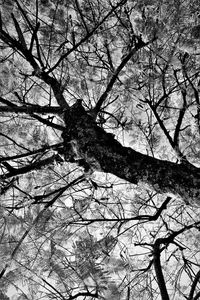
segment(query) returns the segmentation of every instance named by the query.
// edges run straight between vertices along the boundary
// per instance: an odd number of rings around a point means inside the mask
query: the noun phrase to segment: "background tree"
[[[199,206],[200,196],[199,141],[200,128],[199,119],[199,19],[200,9],[198,1],[168,1],[148,0],[144,1],[84,0],[64,1],[60,0],[11,1],[1,1],[0,35],[1,47],[0,61],[1,65],[0,126],[1,146],[0,159],[1,173],[0,192],[1,248],[0,289],[4,298],[25,299],[183,299],[193,300],[200,298],[199,277]]]

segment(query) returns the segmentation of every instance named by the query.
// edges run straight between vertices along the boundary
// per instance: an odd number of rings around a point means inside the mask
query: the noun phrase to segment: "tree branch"
[[[17,49],[20,54],[27,60],[33,68],[34,70],[33,75],[34,75],[41,79],[51,87],[54,93],[54,95],[58,103],[63,109],[68,110],[69,106],[66,101],[63,95],[61,83],[59,83],[57,79],[52,77],[46,73],[43,69],[43,64],[41,63],[42,70],[40,67],[37,63],[34,56],[32,55],[31,51],[26,48],[19,42],[15,39],[13,38],[6,32],[1,28],[0,31],[0,39],[3,41],[13,49]],[[38,44],[37,47],[39,47]],[[41,61],[41,59],[38,60]]]
[[[31,106],[33,105],[28,105],[18,106],[13,104],[12,107],[9,102],[10,101],[5,100],[4,104],[6,104],[11,106],[0,106],[0,114],[1,112],[16,113],[20,113],[31,114],[35,113],[42,114],[61,114],[63,113],[63,109],[61,107],[57,106],[41,106],[37,105]],[[4,102],[1,100],[0,98],[0,102]]]
[[[65,129],[63,126],[59,125],[49,121],[48,119],[41,118],[41,117],[35,114],[29,114],[40,122],[55,129],[62,131]]]
[[[184,89],[182,92],[181,90],[183,101],[183,105],[181,109],[180,110],[179,115],[176,126],[174,134],[174,144],[177,149],[179,149],[179,135],[181,127],[185,112],[186,112],[187,103],[186,98],[186,92]]]
[[[95,298],[98,298],[98,293],[96,292],[97,293],[92,293],[88,291],[89,292],[80,292],[72,296],[71,296],[67,299],[65,300],[72,300],[82,296],[83,297],[87,297],[87,296]]]
[[[53,156],[47,158],[43,160],[37,161],[33,163],[31,163],[26,166],[19,168],[13,168],[12,171],[9,172],[2,175],[0,175],[0,179],[4,180],[5,179],[13,177],[19,175],[27,173],[31,171],[41,169],[41,168],[53,163],[55,160],[55,155],[51,155]]]
[[[63,113],[63,109],[60,107],[48,107],[36,105],[18,106],[15,104],[14,104],[8,100],[4,99],[1,96],[0,98],[0,102],[1,102],[8,105],[9,106],[0,106],[0,112],[7,112],[22,113],[26,113],[28,114],[39,121],[40,122],[55,129],[63,131],[64,129],[64,127],[62,126],[49,121],[48,119],[41,118],[41,117],[33,113],[33,112],[42,113],[40,114],[47,113],[54,113],[59,114]]]
[[[193,299],[193,297],[195,290],[196,287],[200,279],[200,269],[195,276],[194,280],[192,284],[188,299],[188,300],[192,300],[196,298],[194,297]],[[199,295],[200,297],[200,292]]]
[[[84,26],[87,33],[89,33],[88,27],[85,21],[84,16],[81,10],[78,0],[75,0],[76,7],[78,12],[80,16]]]
[[[8,156],[0,157],[0,162],[7,161],[15,160],[17,159],[26,157],[40,153],[44,153],[45,151],[49,149],[53,149],[56,150],[60,148],[60,146],[63,146],[63,143],[56,143],[58,144],[51,145],[47,145],[39,149],[34,150],[26,152],[27,153],[23,153],[18,155]],[[7,136],[4,137],[8,138]],[[0,135],[2,135],[1,133]]]
[[[157,280],[161,295],[162,300],[170,300],[166,286],[165,280],[164,277],[162,270],[162,268],[160,260],[160,242],[158,238],[155,243],[154,245],[153,254],[154,257],[153,262],[156,275]]]
[[[95,28],[94,28],[83,38],[77,43],[69,50],[60,57],[53,67],[49,69],[47,73],[49,74],[50,73],[58,67],[61,62],[81,45],[89,39],[97,30],[106,20],[117,8],[123,5],[128,1],[126,0],[122,0],[114,6],[112,8],[107,14],[98,24]]]
[[[19,240],[16,246],[12,252],[11,255],[11,260],[14,258],[20,247],[23,242],[30,232],[33,227],[37,224],[39,219],[43,216],[44,212],[51,206],[52,206],[55,201],[62,195],[64,191],[68,189],[68,188],[85,180],[85,176],[83,175],[82,175],[77,178],[76,178],[69,183],[51,200],[46,203],[44,207],[38,214],[33,221],[31,225],[29,225],[28,229],[27,229]],[[7,263],[2,270],[0,274],[0,279],[3,277],[6,271],[9,266],[8,263]],[[1,175],[0,177],[1,179]],[[73,297],[72,299],[74,299]]]
[[[94,114],[95,118],[96,116],[100,110],[109,93],[112,89],[117,79],[119,74],[124,67],[125,67],[128,62],[137,51],[142,48],[146,46],[150,43],[153,42],[154,39],[146,43],[143,42],[141,38],[139,38],[138,41],[135,46],[122,60],[120,64],[116,69],[113,74],[106,88],[106,89],[99,99],[96,105],[93,109],[92,112]]]
[[[175,142],[176,141],[177,143],[177,137],[179,126],[180,124],[181,126],[182,118],[184,114],[182,116],[183,111],[182,110],[181,116],[181,118],[179,114],[179,123],[178,121],[177,126],[175,132],[176,132],[175,137],[175,141],[172,138],[169,133],[169,132],[165,126],[158,113],[155,106],[148,100],[145,101],[149,104],[149,105],[155,117],[158,122],[159,125],[166,137],[169,142],[169,143],[174,150],[178,156],[178,157],[183,158],[184,156],[180,150],[178,146]],[[185,111],[184,112],[185,114]]]
[[[161,250],[159,245],[163,244],[165,245],[165,249],[170,243],[173,243],[175,238],[180,234],[187,230],[197,227],[198,229],[200,222],[200,221],[189,225],[184,226],[184,227],[177,231],[173,231],[168,237],[164,238],[158,238],[155,242],[153,246],[153,253],[154,259],[153,261],[157,279],[159,287],[161,294],[162,300],[169,300],[169,296],[167,290],[166,285],[163,274],[160,259],[160,255],[164,248]],[[192,286],[190,294],[193,295],[195,288],[200,276],[199,272],[198,272],[195,279],[194,285]],[[193,298],[188,298],[191,299]]]

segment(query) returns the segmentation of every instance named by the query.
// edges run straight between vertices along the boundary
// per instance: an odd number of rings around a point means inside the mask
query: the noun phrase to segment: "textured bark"
[[[76,103],[70,110],[70,114],[66,114],[65,120],[66,124],[66,129],[63,133],[63,137],[65,146],[65,152],[66,160],[70,159],[68,154],[73,152],[76,160],[82,158],[89,164],[91,168],[116,175],[118,177],[128,181],[128,182],[136,184],[141,181],[150,185],[158,192],[163,193],[169,192],[182,197],[187,202],[193,202],[200,203],[200,169],[199,169],[192,165],[178,164],[154,158],[138,152],[128,147],[124,147],[116,140],[112,134],[106,132],[95,123],[91,116],[86,113],[80,103]]]

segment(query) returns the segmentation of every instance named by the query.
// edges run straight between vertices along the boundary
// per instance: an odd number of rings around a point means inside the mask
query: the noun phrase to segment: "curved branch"
[[[170,300],[169,297],[164,277],[162,270],[162,268],[160,260],[160,242],[161,241],[157,240],[154,245],[154,249],[153,254],[154,257],[153,262],[156,275],[157,280],[161,295],[162,300]]]
[[[92,293],[88,291],[89,292],[80,292],[72,296],[71,296],[67,299],[65,300],[72,300],[82,296],[83,298],[84,296],[84,298],[88,296],[88,297],[97,298],[98,298],[98,293],[96,292],[97,293]]]

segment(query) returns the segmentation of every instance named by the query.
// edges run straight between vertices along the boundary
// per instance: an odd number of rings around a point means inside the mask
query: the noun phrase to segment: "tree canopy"
[[[196,300],[200,298],[200,243],[200,208],[200,97],[200,6],[198,0],[39,0],[0,0],[1,7],[0,24],[0,191],[1,198],[0,213],[1,230],[0,241],[0,299],[24,300],[53,299],[67,300],[78,299],[128,300],[133,299],[145,300],[150,299],[172,300],[179,299]]]

